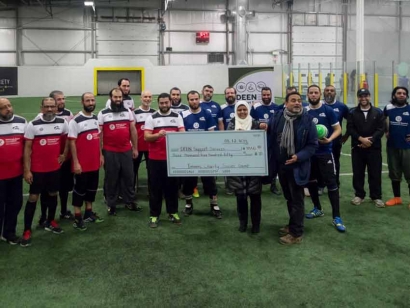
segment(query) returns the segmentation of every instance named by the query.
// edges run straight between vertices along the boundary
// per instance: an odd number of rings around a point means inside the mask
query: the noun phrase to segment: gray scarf
[[[294,132],[294,127],[293,123],[296,118],[300,116],[303,112],[303,108],[299,113],[293,113],[288,110],[285,108],[283,113],[285,120],[285,122],[282,134],[280,145],[280,147],[286,149],[289,156],[291,156],[295,154]]]

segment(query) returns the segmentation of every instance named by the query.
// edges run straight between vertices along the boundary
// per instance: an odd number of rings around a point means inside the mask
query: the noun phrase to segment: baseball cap
[[[370,93],[368,89],[362,88],[357,91],[357,95],[358,97],[364,95],[370,95]]]

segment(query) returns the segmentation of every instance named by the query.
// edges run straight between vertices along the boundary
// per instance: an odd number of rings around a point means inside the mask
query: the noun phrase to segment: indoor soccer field
[[[408,307],[410,296],[408,289],[410,281],[408,258],[410,243],[408,224],[410,212],[406,207],[410,200],[404,183],[402,188],[405,205],[381,209],[377,208],[368,200],[360,206],[350,205],[352,195],[349,141],[343,148],[341,184],[341,212],[348,231],[344,234],[337,232],[331,224],[331,212],[326,193],[322,197],[325,217],[305,221],[305,235],[302,244],[289,247],[278,244],[278,229],[287,223],[288,214],[283,196],[272,195],[266,185],[262,197],[262,224],[260,234],[239,233],[235,197],[224,195],[223,179],[219,179],[219,204],[223,212],[223,220],[218,220],[209,215],[208,199],[199,188],[201,197],[194,200],[194,215],[184,219],[181,227],[170,223],[164,213],[158,229],[148,228],[149,210],[146,194],[146,175],[140,176],[139,204],[144,208],[139,214],[120,207],[116,217],[108,216],[101,193],[98,194],[94,209],[106,220],[102,223],[91,225],[86,232],[78,232],[66,221],[60,223],[65,233],[58,235],[36,229],[33,234],[33,245],[28,248],[0,243],[0,307]],[[38,114],[41,98],[13,98],[15,113],[30,119]],[[80,110],[80,97],[67,97],[66,107],[75,113]],[[384,199],[391,197],[390,185],[384,165],[383,194]],[[108,97],[98,97],[97,111],[102,108]],[[23,211],[19,217],[18,234],[22,233]],[[310,199],[306,198],[306,209],[312,208]],[[218,95],[213,98],[222,104],[223,96]],[[185,203],[180,200],[180,212]],[[152,107],[157,107],[155,98]],[[136,104],[140,100],[135,96]]]

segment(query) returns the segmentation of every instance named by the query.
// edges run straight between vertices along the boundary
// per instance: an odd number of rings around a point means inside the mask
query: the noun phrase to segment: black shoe
[[[193,205],[192,205],[189,207],[185,206],[184,210],[183,212],[184,216],[188,216],[192,215],[193,211]]]
[[[239,229],[238,227],[239,232],[246,232],[247,228],[247,224],[243,222],[240,222],[240,224]]]
[[[31,230],[28,230],[24,231],[24,232],[20,242],[20,246],[25,247],[27,247],[31,245]]]
[[[81,219],[79,220],[75,219],[74,224],[73,222],[73,227],[78,230],[80,231],[84,231],[88,229],[87,228],[84,222],[85,221]]]
[[[112,216],[116,216],[117,215],[116,208],[117,207],[110,207],[109,211],[108,212],[109,215]]]
[[[221,219],[222,217],[222,213],[220,209],[218,208],[219,209],[214,208],[217,206],[214,205],[212,206],[211,207],[211,214],[217,218],[217,219]]]
[[[49,231],[55,234],[60,234],[64,233],[64,232],[60,226],[59,226],[55,220],[54,220],[49,223],[50,222],[46,222],[44,229],[44,230]]]
[[[60,220],[74,220],[74,215],[70,212],[72,211],[66,211],[65,213],[61,213],[60,216]]]
[[[99,223],[104,222],[104,220],[98,216],[96,212],[90,212],[92,213],[88,215],[89,216],[84,215],[84,219],[83,219],[85,223],[89,223],[90,222],[95,223]]]
[[[12,235],[7,238],[1,237],[1,239],[11,245],[16,245],[20,243],[20,238],[15,235]]]
[[[258,225],[253,225],[251,229],[251,232],[254,234],[256,234],[260,232],[260,226]]]
[[[277,189],[276,183],[272,183],[270,189],[271,192],[276,195],[281,195],[281,193],[278,188]]]
[[[136,204],[138,203],[132,202],[129,203],[125,204],[125,206],[128,210],[132,211],[139,212],[143,209]]]

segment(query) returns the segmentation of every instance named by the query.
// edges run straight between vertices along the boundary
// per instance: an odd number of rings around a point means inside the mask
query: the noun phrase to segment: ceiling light
[[[84,5],[87,6],[94,6],[94,2],[92,1],[84,1]]]

